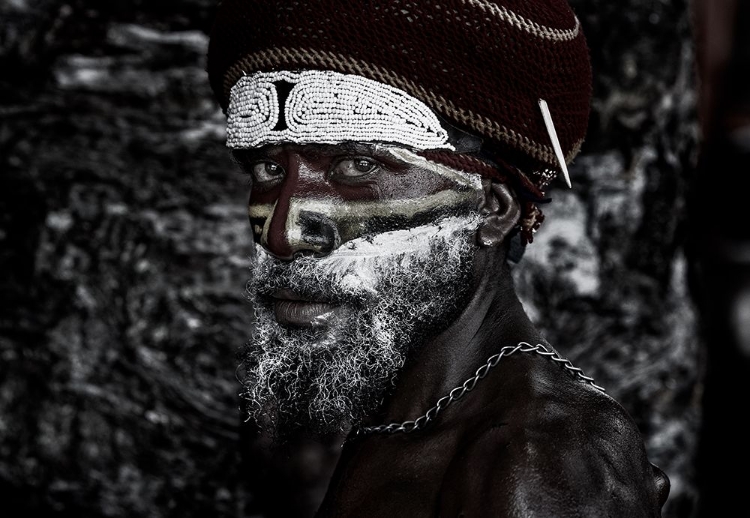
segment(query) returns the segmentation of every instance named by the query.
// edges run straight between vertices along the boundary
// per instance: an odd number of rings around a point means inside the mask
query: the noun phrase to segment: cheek
[[[251,197],[248,204],[248,217],[252,233],[256,242],[259,242],[264,226],[272,211],[273,207],[273,203],[260,203],[254,202],[253,198]]]
[[[433,222],[442,217],[464,215],[476,211],[478,200],[478,193],[471,191],[462,192],[450,190],[446,190],[415,198],[411,198],[371,201],[346,201],[329,204],[309,204],[301,201],[298,208],[299,215],[298,220],[306,223],[302,233],[307,239],[326,238],[328,234],[336,234],[338,241],[337,246],[351,240],[366,236],[397,230],[409,229]]]

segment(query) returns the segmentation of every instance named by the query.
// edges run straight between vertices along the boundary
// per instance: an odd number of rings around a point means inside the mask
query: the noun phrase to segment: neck
[[[475,264],[476,287],[464,310],[448,328],[422,345],[401,373],[395,387],[393,394],[384,404],[384,412],[377,420],[384,423],[412,420],[422,415],[442,397],[473,375],[486,360],[505,346],[514,345],[521,341],[536,343],[543,340],[526,315],[515,293],[510,273],[503,265],[504,258],[490,250],[481,249]]]

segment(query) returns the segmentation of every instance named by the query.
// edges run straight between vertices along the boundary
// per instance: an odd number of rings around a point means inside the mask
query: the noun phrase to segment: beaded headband
[[[248,148],[284,142],[299,144],[336,144],[348,141],[394,143],[416,150],[455,150],[448,131],[432,110],[421,101],[394,87],[359,76],[331,71],[308,70],[296,72],[289,71],[259,72],[241,77],[231,89],[227,115],[227,146],[231,148]]]

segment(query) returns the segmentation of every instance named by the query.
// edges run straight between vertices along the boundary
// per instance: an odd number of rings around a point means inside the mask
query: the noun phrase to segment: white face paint
[[[248,282],[248,295],[255,308],[256,322],[254,333],[245,350],[243,382],[250,415],[281,435],[297,427],[321,433],[343,430],[378,408],[409,354],[427,338],[441,331],[463,307],[470,289],[473,260],[476,251],[475,232],[481,219],[476,213],[449,217],[428,225],[351,240],[324,258],[303,257],[290,262],[280,261],[258,248],[253,278]],[[291,290],[310,300],[322,300],[336,307],[309,327],[292,327],[279,324],[275,318],[273,293],[280,289]]]
[[[404,148],[396,146],[377,146],[377,148],[394,157],[404,163],[410,164],[430,171],[437,175],[450,180],[456,184],[456,186],[468,188],[482,192],[482,183],[481,178],[478,174],[464,172],[433,161],[429,161],[424,157]]]

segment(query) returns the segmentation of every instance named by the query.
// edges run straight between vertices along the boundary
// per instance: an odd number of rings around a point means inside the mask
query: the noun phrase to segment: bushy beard
[[[242,380],[248,415],[280,439],[301,429],[314,435],[339,432],[377,411],[408,357],[426,338],[444,330],[463,306],[471,287],[473,259],[476,251],[475,232],[480,220],[476,213],[464,216],[445,218],[437,222],[407,230],[394,231],[349,241],[324,258],[301,257],[290,262],[279,261],[258,247],[252,276],[246,290],[255,312],[254,333],[243,351]],[[310,327],[286,327],[276,321],[270,294],[279,289],[290,289],[313,300],[324,300],[340,306]]]

